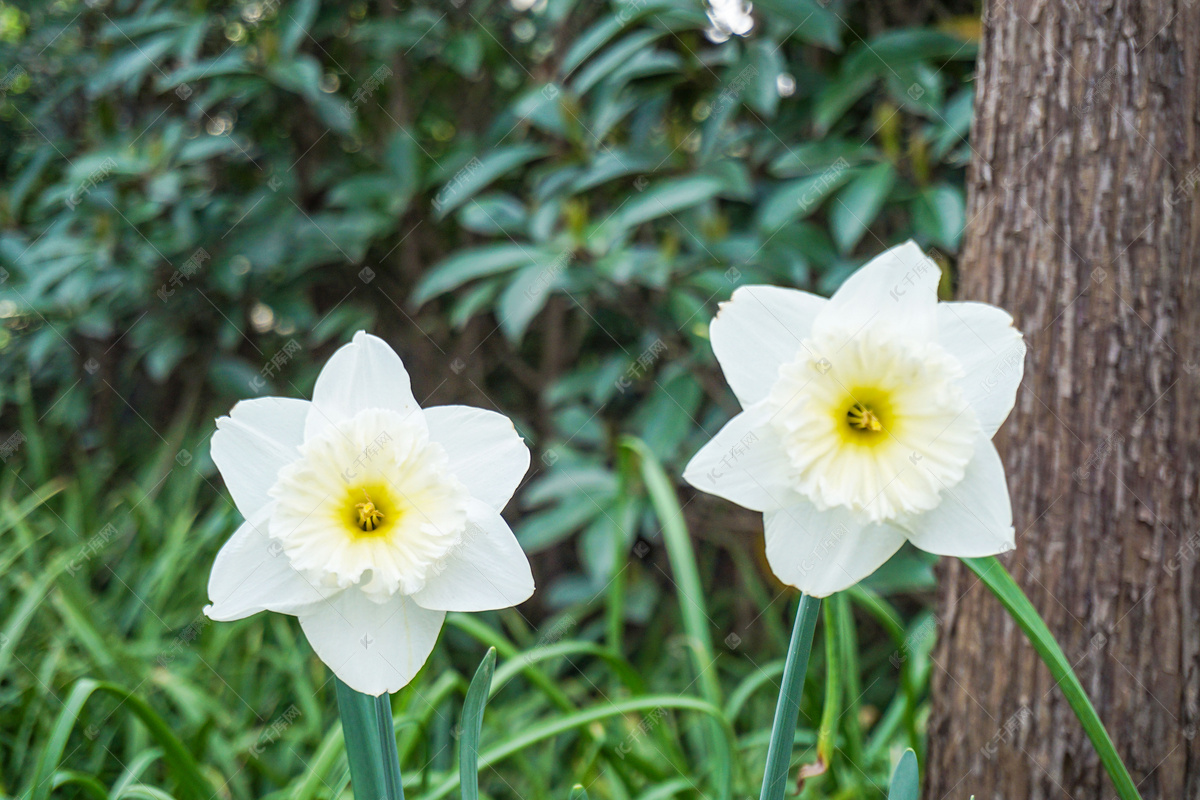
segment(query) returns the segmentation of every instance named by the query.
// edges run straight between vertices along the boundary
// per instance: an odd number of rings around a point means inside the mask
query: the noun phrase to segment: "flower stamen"
[[[384,514],[372,503],[369,496],[364,488],[363,493],[366,501],[355,505],[358,512],[358,518],[357,523],[360,529],[366,532],[373,532],[384,518]]]
[[[874,411],[860,402],[856,402],[847,412],[847,421],[850,427],[861,431],[878,432],[882,430],[882,424]]]

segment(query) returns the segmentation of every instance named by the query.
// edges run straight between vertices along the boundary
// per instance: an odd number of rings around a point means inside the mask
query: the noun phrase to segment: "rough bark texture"
[[[1197,498],[1200,463],[1200,276],[1197,269],[1200,12],[1196,0],[989,0],[978,77],[967,233],[959,297],[993,302],[1012,311],[1029,344],[1025,376],[1012,416],[998,437],[1013,497],[1018,549],[1004,560],[1046,619],[1100,712],[1145,799],[1200,798],[1200,739],[1195,737],[1200,691],[1200,537]],[[926,798],[1113,799],[1114,791],[1081,727],[1020,631],[962,564],[950,559],[944,567]]]

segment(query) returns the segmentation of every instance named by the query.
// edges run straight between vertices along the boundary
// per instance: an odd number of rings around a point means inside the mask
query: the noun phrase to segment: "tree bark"
[[[1013,415],[996,438],[1006,465],[1017,530],[1017,550],[1004,561],[1044,617],[1081,678],[1145,799],[1200,798],[1200,741],[1195,735],[1200,708],[1200,485],[1200,277],[1197,270],[1198,239],[1200,6],[1193,0],[989,0],[978,76],[967,232],[961,264],[961,298],[992,302],[1012,312],[1030,348]],[[1027,799],[1116,797],[1093,749],[1048,672],[999,605],[962,564],[949,558],[944,565],[934,672],[927,798]]]

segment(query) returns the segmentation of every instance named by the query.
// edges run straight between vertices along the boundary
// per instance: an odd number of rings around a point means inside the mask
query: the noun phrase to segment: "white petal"
[[[448,611],[480,611],[511,607],[526,601],[534,592],[534,583],[528,560],[508,525],[496,509],[479,499],[471,500],[468,515],[468,527],[459,546],[442,561],[434,566],[423,589],[411,597],[423,607]]]
[[[780,580],[810,595],[824,597],[847,588],[868,576],[885,563],[905,542],[905,533],[885,523],[867,523],[843,507],[820,512],[811,503],[802,502],[787,508],[765,513],[764,518],[767,557],[773,571]]]
[[[744,408],[766,397],[776,380],[779,366],[794,359],[802,341],[809,336],[816,316],[829,301],[803,291],[771,286],[753,285],[736,289],[730,300],[722,304],[710,327],[711,344],[728,383]]]
[[[942,491],[943,498],[938,507],[905,523],[909,540],[917,547],[928,552],[948,556],[969,557],[999,554],[1015,547],[1015,534],[1012,522],[1012,509],[1003,466],[995,447],[989,439],[981,437],[974,456],[968,465],[963,481]]]
[[[760,402],[731,419],[689,462],[683,476],[686,481],[699,490],[722,497],[746,508],[758,511],[775,510],[795,503],[800,499],[791,487],[788,477],[789,461],[780,436],[771,430],[769,423],[769,408]]]
[[[938,305],[938,342],[962,363],[966,374],[959,382],[968,401],[974,409],[986,437],[991,438],[1010,413],[1015,401],[1015,395],[1022,378],[1026,349],[1022,334],[1014,328],[1011,316],[997,307],[976,302],[947,302]]]
[[[484,409],[457,405],[433,407],[424,410],[431,440],[440,443],[450,456],[450,469],[466,486],[472,495],[499,510],[507,504],[526,473],[530,463],[530,451],[507,416]]]
[[[267,534],[269,509],[264,509],[252,519],[242,524],[219,551],[213,566],[207,592],[212,603],[203,610],[209,618],[221,621],[241,619],[263,610],[294,614],[298,608],[322,599],[325,595],[291,567],[289,559]]]
[[[937,329],[937,289],[941,275],[940,267],[911,240],[881,254],[853,273],[834,294],[817,319],[815,326],[819,332],[836,331],[837,336],[844,340],[852,338],[868,325],[884,327],[906,337],[922,340],[933,340]]]
[[[407,596],[396,594],[383,603],[376,603],[354,587],[309,607],[299,614],[300,623],[313,649],[325,664],[346,684],[357,691],[374,696],[397,691],[409,683],[424,664],[435,644],[446,612],[424,609]]]
[[[243,517],[250,518],[270,501],[267,492],[274,483],[280,469],[299,457],[298,447],[303,440],[306,419],[311,405],[308,401],[289,398],[265,397],[238,402],[228,415],[216,420],[217,430],[211,438],[210,453]]]
[[[391,347],[378,337],[358,331],[350,342],[336,351],[323,368],[317,379],[314,390],[312,408],[307,419],[305,437],[310,438],[328,427],[369,408],[393,410],[404,414],[419,413],[419,408],[412,393],[409,376],[400,358]]]

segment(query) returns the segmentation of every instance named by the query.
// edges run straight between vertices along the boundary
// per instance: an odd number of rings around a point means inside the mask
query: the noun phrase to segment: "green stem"
[[[1025,594],[1005,568],[995,557],[962,559],[996,597],[1021,628],[1049,670],[1056,683],[1060,686],[1070,706],[1089,737],[1113,783],[1121,800],[1141,800],[1136,787],[1095,709],[1066,657],[1043,620]]]
[[[354,795],[361,800],[404,800],[390,701],[390,697],[386,694],[376,697],[357,692],[335,677],[336,689]]]
[[[764,779],[760,800],[782,800],[785,793],[805,676],[820,605],[820,598],[802,594],[789,646],[775,717],[768,749]]]

